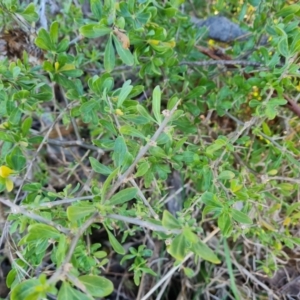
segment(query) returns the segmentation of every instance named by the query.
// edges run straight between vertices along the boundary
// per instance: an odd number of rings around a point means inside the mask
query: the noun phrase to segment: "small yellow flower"
[[[291,223],[291,218],[290,217],[286,217],[283,222],[284,227],[285,226],[289,226]]]
[[[6,166],[1,166],[0,169],[0,177],[5,178],[6,178],[12,174],[13,172],[14,174],[14,171],[8,167]]]
[[[208,40],[208,45],[210,46],[214,46],[215,45],[215,41],[211,39]]]
[[[11,192],[13,188],[13,182],[9,177],[10,175],[14,173],[14,171],[13,170],[6,166],[1,166],[0,169],[0,182],[6,186],[6,190],[9,192]]]
[[[121,111],[123,110],[117,109],[116,108],[115,113],[119,116],[121,116],[125,114]]]

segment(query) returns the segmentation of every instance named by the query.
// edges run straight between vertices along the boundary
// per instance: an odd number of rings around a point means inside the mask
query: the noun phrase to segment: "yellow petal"
[[[0,177],[5,178],[6,178],[12,174],[13,172],[13,170],[6,166],[1,166],[0,169]]]
[[[148,39],[150,40],[147,40],[148,43],[152,45],[157,45],[161,42],[158,40]]]
[[[60,66],[58,62],[55,62],[54,67],[55,65],[55,67],[56,72],[59,68],[59,66]]]
[[[5,182],[7,191],[10,192],[12,191],[14,185],[12,180],[11,180],[7,178]]]

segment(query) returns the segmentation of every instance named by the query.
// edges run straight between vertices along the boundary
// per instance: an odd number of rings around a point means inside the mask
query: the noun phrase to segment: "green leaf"
[[[56,262],[55,262],[57,267],[61,266],[65,258],[66,253],[68,249],[69,244],[65,235],[61,233],[57,248],[55,254]]]
[[[11,152],[11,153],[6,156],[6,161],[9,166],[14,170],[16,171],[20,171],[24,168],[26,163],[26,159],[23,154],[19,147],[16,146]]]
[[[89,294],[90,294],[95,297],[105,297],[109,295],[113,292],[114,288],[112,282],[109,280],[101,276],[89,275],[84,275],[77,278],[83,283],[87,290]]]
[[[26,90],[21,90],[13,94],[13,99],[15,100],[19,100],[24,101],[28,99],[30,95],[30,92]]]
[[[14,140],[12,136],[0,130],[0,140],[3,141],[10,142],[14,142]]]
[[[229,171],[223,171],[219,174],[218,179],[221,180],[229,180],[234,178],[235,176],[235,174],[233,172]]]
[[[282,37],[279,42],[278,45],[278,50],[281,55],[285,57],[288,57],[290,55],[289,51],[289,47],[287,37]]]
[[[142,105],[138,104],[136,107],[138,112],[144,117],[148,119],[149,121],[154,123],[156,122],[154,118],[152,118],[150,114],[148,112]]]
[[[61,40],[58,44],[57,49],[56,48],[57,53],[65,52],[68,49],[69,45],[70,42],[68,38],[65,38]]]
[[[88,38],[95,38],[109,34],[112,30],[111,28],[102,25],[96,24],[89,24],[82,26],[79,31],[80,31],[80,34]]]
[[[54,72],[54,68],[53,64],[48,61],[44,61],[43,65],[43,69],[48,72],[52,73]]]
[[[108,234],[110,244],[116,253],[123,255],[124,255],[126,251],[125,250],[122,246],[110,231],[105,227]]]
[[[36,13],[34,4],[32,3],[30,3],[25,9],[24,11],[20,13],[24,18],[24,19],[30,23],[35,22],[39,19],[39,17],[38,13]]]
[[[129,135],[131,136],[140,138],[145,139],[145,137],[141,132],[134,128],[128,125],[124,125],[126,126],[121,126],[119,130],[120,132],[121,133],[125,135]]]
[[[45,224],[33,224],[28,227],[28,234],[26,237],[26,241],[32,241],[42,239],[46,240],[50,239],[59,240],[61,233],[56,229],[55,228]]]
[[[277,183],[276,187],[282,190],[289,192],[291,192],[296,188],[295,185],[292,184],[287,182],[282,183],[278,184]]]
[[[183,230],[183,233],[185,237],[186,241],[188,241],[191,246],[191,244],[195,244],[199,241],[199,237],[193,232],[191,228],[187,227],[186,226]]]
[[[22,188],[23,191],[34,192],[40,191],[42,188],[42,187],[41,183],[27,183],[29,184],[24,184]]]
[[[57,21],[56,21],[52,23],[50,29],[50,37],[52,41],[52,42],[54,45],[58,43],[58,31],[59,25]]]
[[[67,210],[67,216],[70,221],[75,222],[85,217],[90,215],[94,212],[96,211],[96,210],[93,204],[88,202],[87,201],[85,205],[84,206],[81,202],[80,205],[73,205],[68,207]]]
[[[116,36],[113,35],[113,37],[117,52],[121,59],[123,63],[129,66],[132,66],[134,63],[134,58],[132,54],[129,49],[124,49],[121,43]]]
[[[111,33],[112,29],[109,27],[105,26],[101,24],[98,24],[94,26],[94,31],[97,35],[97,37],[103,36],[108,34]]]
[[[139,163],[137,168],[137,172],[135,173],[135,177],[140,177],[142,176],[149,170],[150,166],[148,162],[146,161]]]
[[[92,111],[97,107],[98,107],[98,103],[94,100],[91,100],[87,102],[82,105],[80,109],[82,113],[87,114],[88,114]]]
[[[35,293],[38,286],[40,286],[40,281],[37,279],[30,279],[25,281],[24,281],[19,284],[12,290],[10,298],[12,300],[16,300],[25,299]]]
[[[121,107],[123,103],[126,99],[130,93],[133,88],[133,87],[131,84],[130,86],[131,80],[127,80],[123,85],[121,89],[120,93],[118,97],[117,107]]]
[[[277,13],[277,16],[285,16],[283,17],[290,15],[296,15],[300,10],[300,5],[296,4],[291,4],[286,6]]]
[[[205,191],[201,197],[201,200],[204,204],[220,208],[224,207],[223,206],[221,202],[218,202],[218,198],[213,193],[206,191],[206,193]]]
[[[26,136],[28,134],[32,124],[32,119],[33,118],[30,117],[26,118],[23,122],[21,126],[23,136]]]
[[[164,210],[163,214],[162,223],[163,226],[168,229],[181,229],[181,224],[179,222],[169,211],[165,210]]]
[[[212,213],[214,217],[218,216],[222,211],[223,209],[219,207],[212,205],[206,205],[203,210],[202,213],[203,219],[208,213]]]
[[[183,269],[185,274],[188,278],[191,278],[195,276],[196,274],[193,269],[184,267]]]
[[[69,65],[66,65],[60,69],[59,68],[59,73],[64,75],[65,76],[74,78],[79,77],[83,74],[83,71],[78,69],[75,69],[75,66],[71,64],[67,64]]]
[[[109,201],[110,205],[117,205],[122,204],[131,200],[136,197],[137,191],[137,189],[133,187],[134,188],[129,188],[122,190],[113,196],[111,197]]]
[[[90,162],[93,170],[98,173],[105,175],[108,175],[112,173],[112,170],[108,167],[100,163],[99,161],[92,157],[89,157]]]
[[[90,0],[90,4],[91,10],[93,14],[96,18],[100,20],[102,17],[102,4],[100,0]]]
[[[209,155],[213,155],[214,153],[215,152],[225,147],[227,143],[227,141],[222,138],[219,137],[215,142],[206,148],[206,153]]]
[[[206,260],[215,264],[219,264],[221,262],[213,251],[204,243],[200,240],[199,241],[191,246],[192,251],[197,255],[205,260]]]
[[[103,184],[102,188],[101,201],[103,203],[104,203],[106,199],[105,200],[106,193],[110,185],[112,180],[116,177],[119,172],[119,168],[116,168],[108,177]]]
[[[32,93],[32,97],[41,101],[48,101],[53,99],[53,92],[52,88],[48,85],[46,84],[42,84],[44,85],[40,86],[36,93]]]
[[[175,237],[171,243],[171,245],[167,249],[168,253],[176,259],[176,260],[181,261],[185,258],[186,252],[186,240],[183,232]]]
[[[158,123],[159,125],[161,122],[161,91],[159,86],[156,86],[153,91],[152,100],[152,108],[154,116]]]
[[[9,115],[9,122],[13,124],[14,125],[18,125],[21,120],[22,114],[22,112],[19,107],[15,107]]]
[[[241,223],[246,224],[252,225],[250,224],[254,223],[252,221],[247,215],[240,211],[235,209],[232,209],[231,212],[231,214],[234,220]]]
[[[114,69],[115,65],[115,51],[112,42],[112,36],[110,36],[108,40],[105,48],[104,57],[104,67],[107,72],[111,72]]]
[[[36,38],[35,43],[38,47],[44,50],[48,50],[51,51],[54,47],[51,40],[49,33],[43,28],[41,28],[38,33],[38,37]]]
[[[229,237],[231,233],[233,228],[231,219],[228,213],[224,213],[224,212],[219,216],[218,221],[218,226],[220,229],[222,233],[225,237]]]
[[[200,96],[206,93],[206,87],[204,86],[199,86],[194,88],[188,93],[189,94],[185,97],[188,99],[199,99],[199,95]]]
[[[277,106],[283,105],[287,104],[287,100],[286,100],[282,98],[273,98],[269,100],[268,105],[276,107],[274,106]]]
[[[83,293],[71,287],[69,283],[64,281],[65,282],[63,282],[58,294],[57,300],[91,300],[91,298],[87,296]]]
[[[122,136],[119,136],[116,140],[115,142],[113,155],[113,159],[116,167],[120,167],[122,166],[126,156],[128,150],[124,139]]]

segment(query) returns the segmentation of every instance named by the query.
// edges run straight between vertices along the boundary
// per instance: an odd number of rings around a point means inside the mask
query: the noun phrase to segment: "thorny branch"
[[[115,183],[107,196],[108,200],[110,198],[123,182],[133,171],[135,167],[139,161],[147,152],[151,146],[155,144],[155,142],[170,121],[173,115],[177,108],[179,101],[172,109],[164,119],[155,133],[152,138],[148,141],[146,145],[141,148],[135,160],[134,161],[124,174],[119,177],[116,183]],[[55,283],[64,273],[65,268],[69,263],[74,252],[77,244],[80,238],[88,227],[94,223],[97,219],[101,218],[100,214],[96,211],[80,228],[73,238],[71,242],[70,246],[64,261],[61,266],[57,269],[48,281],[49,285]],[[120,218],[124,221],[126,220],[135,223],[135,221],[139,225],[145,225],[150,223],[145,223],[137,219],[129,218],[121,216],[115,215],[108,215],[112,218]],[[154,226],[150,225],[150,229],[153,228],[160,231],[165,230],[163,227],[155,225]],[[171,230],[167,232],[172,232]]]

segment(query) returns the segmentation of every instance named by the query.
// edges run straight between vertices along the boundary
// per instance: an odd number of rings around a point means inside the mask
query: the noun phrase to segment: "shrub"
[[[134,284],[140,288],[133,298],[147,299],[154,293],[158,298],[162,296],[172,275],[180,269],[182,285],[188,281],[193,288],[186,291],[186,298],[199,297],[205,290],[218,296],[230,294],[237,299],[243,297],[246,289],[236,283],[244,281],[233,270],[246,274],[257,284],[257,280],[248,270],[252,261],[255,271],[270,275],[279,268],[279,258],[286,255],[286,248],[293,249],[300,241],[295,232],[299,217],[298,192],[299,180],[298,119],[300,110],[297,104],[298,84],[299,23],[300,9],[299,4],[285,5],[285,1],[277,1],[276,5],[254,1],[245,2],[241,7],[233,0],[226,4],[221,1],[207,6],[210,13],[225,12],[243,23],[241,32],[250,33],[248,37],[225,45],[208,39],[207,28],[194,26],[188,14],[193,9],[179,1],[109,1],[90,0],[90,9],[69,2],[62,5],[57,13],[37,8],[31,3],[27,6],[16,1],[1,1],[3,39],[7,52],[0,65],[1,166],[0,171],[1,204],[10,209],[0,239],[13,266],[5,281],[12,290],[10,299],[92,299],[108,296],[114,292],[113,279],[109,271],[112,264],[119,263],[132,275]],[[218,275],[228,282],[221,288],[207,280]],[[33,37],[29,24],[38,20],[43,27]],[[180,285],[170,284],[170,291],[164,295],[180,292]],[[265,284],[261,293],[272,293]],[[221,268],[226,268],[226,274],[216,275]]]

